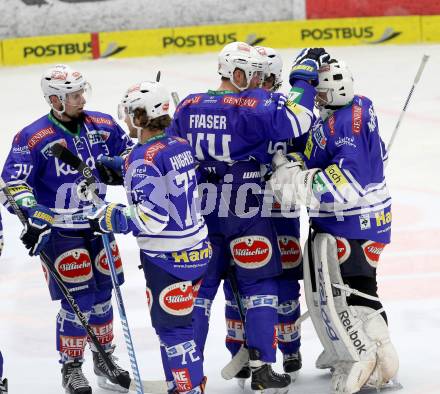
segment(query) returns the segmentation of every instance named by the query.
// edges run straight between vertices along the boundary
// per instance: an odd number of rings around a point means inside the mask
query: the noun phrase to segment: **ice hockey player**
[[[308,207],[313,231],[309,240],[304,265],[304,278],[307,304],[316,330],[325,349],[316,363],[319,368],[333,368],[332,387],[335,393],[356,393],[364,386],[382,387],[397,374],[398,366],[398,357],[390,340],[386,316],[377,293],[376,270],[381,252],[390,241],[391,223],[391,201],[385,181],[383,163],[387,156],[386,150],[380,137],[377,120],[371,100],[366,97],[354,94],[353,77],[346,65],[342,61],[332,60],[320,68],[317,101],[321,113],[310,132],[304,154],[306,169],[301,168],[301,163],[288,161],[282,154],[275,154],[273,163],[276,169],[271,179],[272,186],[279,199],[292,200]]]
[[[66,65],[56,65],[42,74],[41,85],[44,96],[51,109],[50,113],[23,128],[14,138],[11,149],[3,169],[2,176],[15,200],[29,220],[20,237],[32,256],[36,256],[43,250],[67,287],[89,322],[106,352],[113,358],[113,312],[111,302],[112,284],[101,237],[91,232],[87,217],[93,208],[84,191],[83,177],[76,171],[53,156],[51,146],[58,141],[85,161],[98,178],[95,162],[100,155],[124,155],[132,146],[132,142],[110,115],[84,110],[90,86],[82,74]],[[61,307],[56,318],[56,344],[62,366],[62,385],[69,394],[85,394],[93,392],[81,369],[87,340],[86,331],[70,307],[56,283],[43,266],[52,300],[60,300]],[[91,343],[95,372],[100,386],[117,390],[126,391],[111,378],[102,357]],[[119,283],[123,283],[122,266],[116,243],[113,238],[111,242],[118,273]],[[105,185],[100,183],[99,188],[101,199],[105,193]],[[120,369],[122,378],[129,380],[129,373]],[[105,182],[105,176],[101,172],[101,180]]]
[[[283,272],[277,279],[278,283],[278,314],[277,339],[278,347],[283,355],[283,366],[284,372],[289,373],[293,382],[296,378],[298,372],[301,367],[300,340],[300,331],[295,327],[295,323],[300,315],[299,294],[299,284],[298,280],[302,279],[302,254],[299,242],[300,229],[299,218],[299,207],[291,206],[281,208],[278,202],[274,202],[271,216],[276,229],[280,249]],[[238,352],[245,338],[237,306],[228,280],[223,283],[226,301],[225,314],[227,324],[228,334],[226,338],[226,345],[233,356]],[[271,92],[275,92],[282,86],[282,70],[283,64],[281,56],[272,48],[266,47],[255,47],[262,56],[266,57],[268,68],[262,87]],[[270,144],[269,153],[273,154],[279,148],[286,154],[288,148],[299,150],[297,143],[298,138],[293,141]],[[251,376],[250,366],[245,366],[236,376],[241,387],[245,380]],[[304,141],[300,141],[301,146]]]
[[[130,204],[127,208],[118,204],[105,205],[93,216],[92,223],[96,231],[103,233],[134,233],[141,251],[141,261],[147,285],[147,297],[153,326],[159,336],[164,370],[170,393],[200,394],[204,392],[203,356],[195,344],[192,320],[195,298],[212,252],[208,237],[208,231],[198,205],[198,190],[194,152],[188,142],[180,137],[168,137],[163,130],[172,122],[168,113],[169,103],[169,93],[161,83],[145,81],[128,89],[119,108],[119,117],[125,121],[130,131],[130,136],[138,139],[138,143],[124,162],[125,183]]]
[[[245,43],[235,42],[225,46],[219,54],[218,72],[222,76],[219,89],[189,95],[178,106],[169,133],[187,139],[195,150],[201,176],[203,195],[203,211],[208,227],[210,240],[213,246],[213,255],[199,292],[194,311],[196,342],[203,351],[208,331],[210,308],[221,280],[225,278],[228,271],[235,275],[246,312],[245,325],[246,339],[250,355],[250,366],[252,371],[251,386],[253,390],[287,392],[291,377],[286,374],[276,374],[271,367],[271,363],[275,362],[275,327],[277,323],[278,288],[276,278],[282,271],[275,228],[269,215],[262,214],[261,174],[260,165],[269,163],[272,156],[267,150],[269,142],[283,141],[306,133],[311,125],[315,88],[303,78],[303,72],[309,68],[309,63],[318,64],[326,54],[322,49],[308,49],[296,60],[297,66],[293,88],[295,100],[257,88],[261,86],[267,66],[265,58],[254,48]]]

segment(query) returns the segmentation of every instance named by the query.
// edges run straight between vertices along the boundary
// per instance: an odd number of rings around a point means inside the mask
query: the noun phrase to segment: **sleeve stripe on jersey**
[[[295,115],[288,109],[287,109],[286,113],[289,120],[291,124],[294,133],[294,137],[299,137],[303,134],[310,129],[312,122],[312,113],[305,108],[301,106],[306,111],[302,111],[299,114]]]
[[[136,206],[143,212],[141,213],[143,213],[157,221],[163,223],[168,223],[169,219],[169,216],[167,215],[162,215],[152,210],[143,204],[141,203]]]
[[[392,201],[391,197],[385,201],[375,205],[366,207],[351,207],[348,209],[343,209],[343,206],[336,204],[328,204],[328,210],[322,209],[309,209],[309,217],[334,217],[339,215],[346,216],[352,216],[374,212],[382,210],[391,206]],[[319,207],[322,208],[322,205]]]
[[[351,172],[347,169],[342,169],[342,171],[347,177],[350,181],[351,183],[357,190],[361,196],[365,196],[365,195],[374,191],[380,190],[387,186],[384,179],[381,183],[376,184],[372,184],[368,185],[364,188],[359,184]]]
[[[139,205],[136,205],[134,211],[133,209],[131,217],[133,218],[135,223],[139,229],[143,232],[147,234],[156,234],[161,232],[166,226],[168,222],[166,220],[165,222],[156,220],[143,212],[144,208]]]

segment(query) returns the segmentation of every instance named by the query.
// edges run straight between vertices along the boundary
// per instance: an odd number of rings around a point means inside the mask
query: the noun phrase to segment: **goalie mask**
[[[138,138],[139,139],[142,127],[136,126],[134,121],[136,109],[143,109],[146,113],[148,119],[151,120],[164,115],[168,115],[169,105],[169,94],[166,88],[159,82],[144,81],[129,88],[125,94],[121,102],[118,107],[118,116],[120,120],[125,120],[128,115],[132,126],[137,130]]]
[[[243,91],[249,88],[252,78],[260,78],[261,84],[267,71],[267,61],[255,48],[243,42],[233,42],[225,46],[220,53],[218,59],[218,72],[221,76],[229,79],[230,81],[238,90]],[[242,70],[245,74],[247,85],[243,87],[238,86],[234,80],[233,74],[236,69]]]
[[[347,105],[352,101],[354,96],[353,77],[350,71],[344,62],[335,60],[331,60],[329,64],[323,65],[319,70],[319,82],[316,88],[318,93],[316,98],[317,106],[320,110],[325,109],[335,110],[335,107],[341,107]]]
[[[91,87],[82,74],[78,71],[73,69],[67,65],[59,64],[45,71],[41,79],[41,86],[45,99],[52,109],[61,115],[66,111],[66,104],[72,106],[83,106],[90,97],[91,91]],[[52,96],[58,97],[62,105],[61,110],[55,109],[50,98]]]

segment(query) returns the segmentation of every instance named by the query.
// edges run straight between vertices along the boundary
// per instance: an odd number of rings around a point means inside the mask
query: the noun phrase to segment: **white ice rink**
[[[388,184],[393,197],[393,219],[392,242],[382,254],[379,268],[380,292],[389,317],[391,334],[401,358],[400,380],[404,387],[401,394],[440,394],[440,177],[440,45],[422,46],[372,46],[328,49],[333,56],[344,59],[351,68],[355,77],[356,92],[371,98],[375,106],[383,139],[388,141],[408,93],[423,54],[431,55],[394,145],[387,170]],[[2,209],[5,231],[5,249],[0,261],[0,346],[5,358],[5,374],[10,380],[10,394],[62,394],[58,356],[55,350],[55,319],[59,304],[50,300],[38,258],[30,258],[18,238],[21,227],[17,219]],[[191,92],[218,87],[216,54],[121,60],[110,59],[74,64],[87,76],[93,87],[93,96],[87,108],[116,115],[116,108],[123,92],[128,86],[141,80],[154,78],[158,70],[162,70],[162,80],[182,97]],[[2,167],[16,131],[49,111],[40,90],[40,76],[47,65],[15,68],[0,68],[0,160]],[[143,273],[138,270],[138,249],[132,236],[118,237],[126,274],[126,282],[122,290],[143,380],[162,378],[158,342],[151,327],[145,297]],[[221,380],[220,370],[230,357],[224,346],[225,326],[223,318],[223,298],[220,291],[213,308],[211,330],[208,337],[205,370],[208,377],[207,394],[240,393],[234,382]],[[314,362],[320,351],[320,345],[309,320],[303,325],[302,338],[303,370],[289,392],[300,394],[329,394],[329,374],[314,368]],[[128,368],[129,364],[117,310],[115,306],[115,333],[121,364]],[[90,353],[87,349],[84,370],[92,384],[94,393],[105,393],[95,385]],[[284,90],[287,90],[289,66],[297,50],[281,50],[286,65]],[[126,201],[122,190],[111,190],[110,200]],[[281,370],[280,361],[275,369]]]

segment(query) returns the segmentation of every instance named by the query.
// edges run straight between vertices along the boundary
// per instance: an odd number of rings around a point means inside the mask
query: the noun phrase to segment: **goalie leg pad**
[[[334,365],[335,369],[332,381],[333,390],[337,393],[353,393],[358,391],[367,381],[376,366],[376,355],[377,345],[367,334],[364,325],[364,316],[357,310],[355,306],[349,307],[346,298],[346,292],[335,286],[345,287],[341,276],[337,252],[336,238],[328,234],[316,234],[313,241],[312,249],[313,259],[312,263],[314,274],[312,288],[317,294],[311,301],[317,301],[317,307],[313,306],[312,320],[319,333],[328,335],[324,339],[323,343],[325,350],[333,353],[335,361]]]

